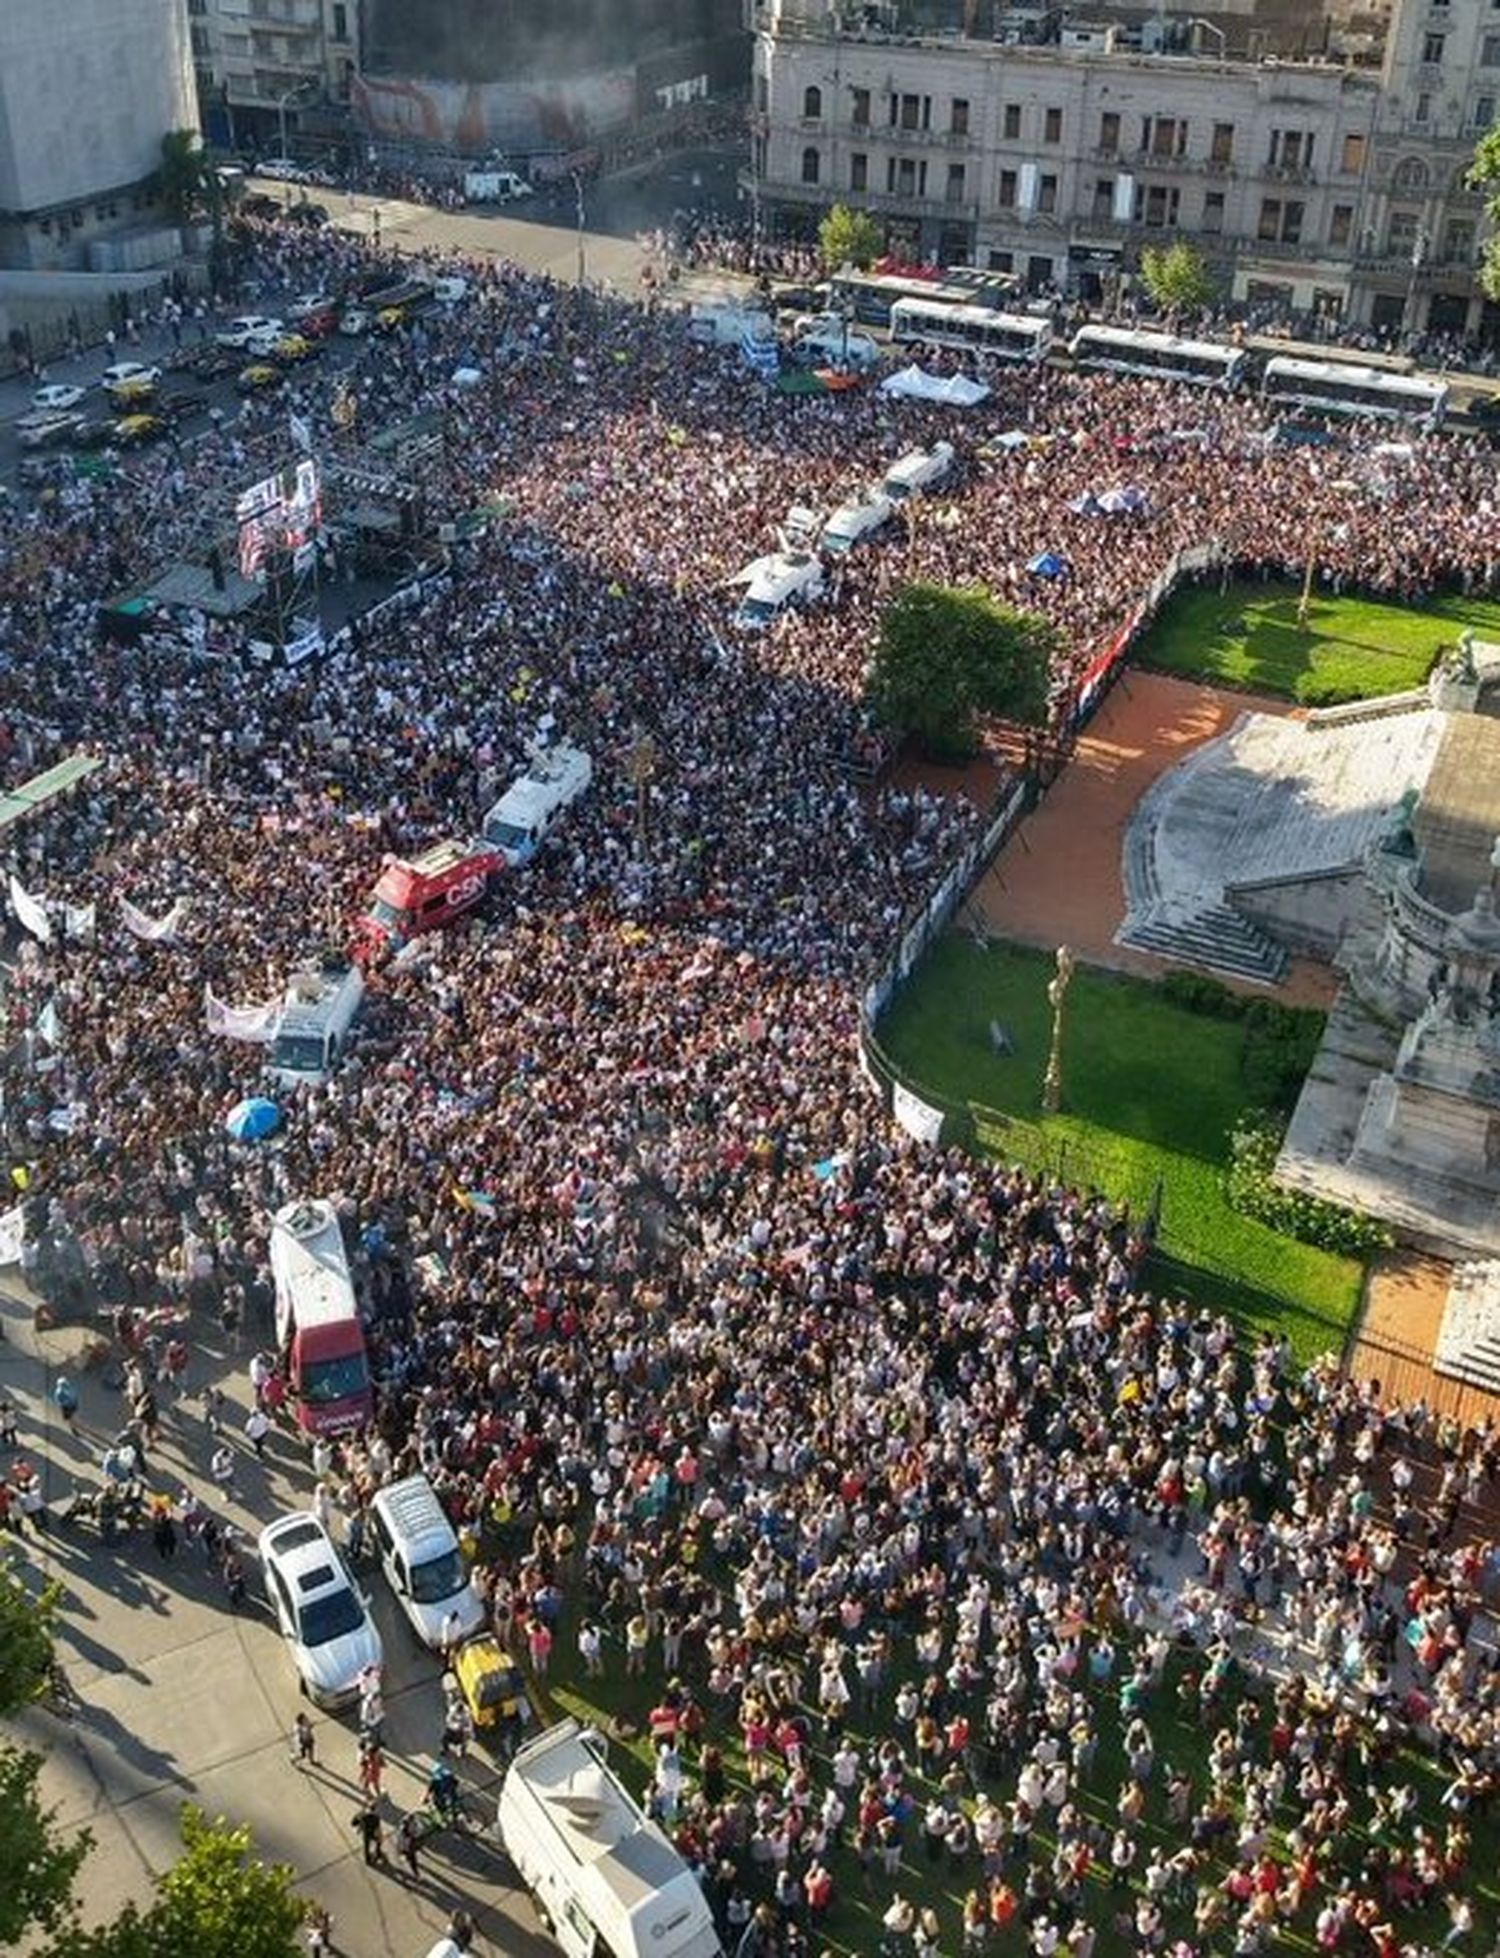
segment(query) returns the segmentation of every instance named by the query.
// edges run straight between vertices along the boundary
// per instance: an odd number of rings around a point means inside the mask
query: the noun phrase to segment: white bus
[[[1263,396],[1269,401],[1325,413],[1410,422],[1429,429],[1441,425],[1449,393],[1444,382],[1427,377],[1335,362],[1321,362],[1276,356],[1266,362],[1262,383]]]
[[[1241,380],[1246,361],[1244,350],[1216,343],[1180,339],[1167,334],[1089,324],[1076,333],[1070,349],[1074,364],[1082,368],[1165,379],[1203,386],[1234,388]]]
[[[1008,314],[970,305],[951,305],[924,299],[901,298],[891,306],[890,331],[896,344],[930,344],[971,350],[1034,366],[1045,359],[1053,344],[1053,333],[1048,319]]]

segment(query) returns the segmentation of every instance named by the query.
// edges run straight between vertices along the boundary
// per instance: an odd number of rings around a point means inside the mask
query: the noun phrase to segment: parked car
[[[293,159],[281,156],[274,156],[260,161],[254,165],[254,173],[261,177],[282,181],[303,182],[307,174],[304,168]]]
[[[53,413],[64,412],[77,406],[85,400],[87,391],[84,386],[75,384],[50,384],[37,389],[32,396],[32,409],[40,413]]]
[[[100,380],[101,387],[114,398],[146,398],[161,379],[161,370],[158,366],[132,361],[116,362],[105,369]]]
[[[292,332],[279,337],[267,350],[268,358],[280,365],[295,365],[321,356],[324,350],[320,342],[307,337],[300,333]]]
[[[230,320],[215,335],[217,346],[228,349],[246,349],[259,340],[279,338],[285,331],[284,322],[277,318],[262,316],[239,316]]]
[[[256,361],[243,369],[236,378],[236,389],[243,394],[251,394],[272,390],[281,385],[285,377],[282,369],[267,361]]]
[[[45,411],[25,415],[14,423],[15,434],[21,447],[27,449],[37,449],[62,445],[84,418],[76,413]]]
[[[359,1695],[361,1676],[382,1663],[382,1645],[363,1596],[319,1520],[311,1513],[296,1513],[278,1519],[261,1531],[257,1545],[267,1596],[298,1673],[300,1690],[320,1708],[347,1704]]]
[[[514,1735],[531,1715],[522,1672],[495,1634],[483,1633],[462,1643],[452,1664],[464,1700],[477,1730],[507,1729]]]
[[[309,338],[322,339],[335,332],[339,322],[339,310],[336,302],[330,297],[322,295],[307,295],[298,299],[291,310],[290,323],[295,332]]]
[[[236,350],[213,343],[209,343],[192,350],[182,364],[181,370],[200,383],[211,383],[237,370],[240,364],[236,356]]]

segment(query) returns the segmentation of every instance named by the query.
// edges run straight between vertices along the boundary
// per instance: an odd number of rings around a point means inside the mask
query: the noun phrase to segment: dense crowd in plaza
[[[507,512],[430,595],[305,667],[252,662],[220,627],[207,645],[102,642],[96,606],[188,537],[210,484],[287,460],[287,404],[252,403],[195,447],[0,518],[0,694],[7,788],[82,745],[106,764],[71,799],[11,831],[10,869],[57,912],[96,905],[95,932],[31,947],[6,983],[12,1034],[52,1023],[50,1070],[11,1069],[3,1117],[39,1232],[72,1234],[120,1328],[170,1302],[254,1347],[269,1337],[268,1215],[293,1196],[330,1195],[347,1217],[380,1380],[377,1428],[313,1464],[349,1529],[383,1479],[423,1467],[471,1542],[495,1623],[541,1674],[575,1660],[602,1705],[650,1702],[654,1806],[703,1875],[733,1951],[817,1951],[828,1910],[861,1896],[894,1951],[1162,1952],[1250,1957],[1285,1938],[1352,1953],[1478,1948],[1472,1836],[1500,1769],[1500,1685],[1489,1616],[1500,1566],[1483,1534],[1500,1434],[1462,1431],[1143,1287],[1140,1245],[1106,1203],[893,1131],[857,1067],[855,994],[977,822],[966,802],[854,780],[864,669],[882,602],[909,576],[978,580],[1059,626],[1058,698],[1172,553],[1216,538],[1233,561],[1297,574],[1314,539],[1322,577],[1400,596],[1493,585],[1500,540],[1492,453],[1462,442],[1351,433],[1340,449],[1273,448],[1257,402],[1061,373],[990,372],[994,397],[973,416],[861,394],[785,399],[660,307],[573,296],[511,267],[467,266],[474,302],[370,348],[353,381],[359,431],[438,407],[448,434],[424,486],[430,515],[506,498]],[[501,886],[486,915],[378,975],[365,1038],[326,1086],[299,1095],[275,1147],[232,1142],[224,1113],[257,1083],[259,1052],[207,1033],[202,999],[264,1000],[311,948],[343,944],[383,855],[476,826],[485,782],[509,780],[544,718],[595,756],[596,782],[534,866]],[[767,547],[793,501],[827,509],[912,445],[942,436],[960,450],[956,486],[839,566],[828,600],[753,637],[732,630],[727,579]],[[338,286],[367,256],[354,241],[260,227],[254,268],[265,292]],[[152,943],[118,928],[120,898],[154,917],[187,900],[177,937]],[[332,458],[331,383],[312,375],[291,399]],[[641,825],[627,759],[644,728],[659,757]],[[1145,492],[1136,513],[1105,518],[1084,500],[1123,483]],[[162,1410],[195,1435],[193,1362]],[[1066,560],[1062,578],[1024,569],[1043,550]]]

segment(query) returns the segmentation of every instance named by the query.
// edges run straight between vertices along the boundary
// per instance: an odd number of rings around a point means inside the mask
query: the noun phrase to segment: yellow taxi
[[[300,334],[290,333],[280,338],[270,350],[270,358],[277,363],[285,365],[296,364],[319,356],[323,350],[319,343]]]
[[[153,399],[156,391],[156,381],[143,378],[119,383],[108,390],[114,407],[127,413],[142,407]]]
[[[459,1647],[452,1664],[464,1700],[478,1732],[508,1723],[518,1727],[530,1719],[530,1709],[521,1672],[497,1637],[486,1632],[468,1640]]]
[[[131,413],[120,418],[115,422],[114,435],[117,442],[125,446],[137,446],[161,438],[166,432],[167,424],[163,418],[153,413]]]
[[[248,394],[273,389],[281,384],[284,378],[281,368],[266,362],[255,362],[243,369],[237,377],[236,386],[240,392]]]

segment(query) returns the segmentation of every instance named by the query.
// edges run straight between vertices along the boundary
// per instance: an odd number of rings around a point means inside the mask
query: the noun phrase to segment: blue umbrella
[[[272,1134],[281,1124],[281,1111],[275,1102],[263,1097],[251,1097],[238,1102],[226,1118],[225,1126],[228,1133],[237,1141],[257,1141]]]
[[[1068,567],[1066,558],[1055,552],[1044,552],[1033,558],[1026,566],[1027,572],[1033,575],[1050,578],[1054,578],[1064,574]]]

